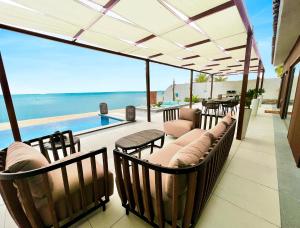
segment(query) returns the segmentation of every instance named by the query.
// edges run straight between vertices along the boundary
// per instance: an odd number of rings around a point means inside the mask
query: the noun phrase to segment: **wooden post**
[[[211,85],[210,94],[210,98],[212,98],[213,94],[213,74],[211,74]]]
[[[149,64],[149,60],[146,60],[146,89],[147,105],[147,121],[150,122],[151,122],[151,115],[150,98],[150,73]]]
[[[190,96],[189,107],[192,108],[192,104],[193,90],[193,70],[191,70],[190,73]]]
[[[256,89],[258,92],[260,80],[261,66],[262,64],[260,59],[259,62],[257,75],[256,84]]]
[[[280,108],[280,104],[281,106],[280,102],[282,94],[283,86],[284,79],[284,75],[282,75],[281,78],[280,89],[279,90],[277,104],[277,108]]]
[[[247,37],[247,41],[245,55],[244,69],[242,85],[240,103],[240,108],[238,121],[237,134],[236,138],[239,140],[243,139],[242,138],[242,135],[244,115],[245,108],[246,94],[247,90],[248,78],[250,63],[251,54],[252,42],[252,31],[249,31]]]
[[[263,88],[264,78],[265,69],[263,69],[262,74],[261,83],[260,88],[262,89]]]
[[[0,54],[0,82],[2,90],[5,103],[9,119],[13,135],[15,141],[21,141],[21,137],[14,108],[10,91],[6,75],[4,65],[1,54],[1,51]]]

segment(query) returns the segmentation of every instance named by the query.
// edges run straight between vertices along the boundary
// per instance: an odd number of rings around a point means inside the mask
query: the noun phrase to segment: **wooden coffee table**
[[[116,149],[120,149],[125,153],[130,154],[139,153],[139,159],[141,156],[141,151],[145,149],[150,147],[151,149],[150,154],[153,153],[153,147],[162,148],[164,144],[165,133],[162,131],[155,129],[150,129],[148,130],[144,130],[121,138],[116,141],[115,145]],[[161,140],[160,145],[156,145],[155,142],[159,140]]]

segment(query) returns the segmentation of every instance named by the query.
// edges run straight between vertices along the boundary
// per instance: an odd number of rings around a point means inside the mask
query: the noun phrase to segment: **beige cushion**
[[[179,111],[179,119],[193,121],[195,117],[195,112],[196,114],[197,109],[185,108],[180,108]]]
[[[225,123],[222,121],[220,122],[215,126],[211,129],[210,128],[209,133],[211,133],[214,137],[216,139],[220,137],[226,129],[226,123]]]
[[[180,137],[176,139],[173,143],[178,145],[181,146],[185,146],[192,142],[193,141],[197,139],[207,131],[202,129],[196,128],[186,133]]]
[[[167,167],[170,161],[177,151],[181,149],[182,147],[173,143],[170,143],[163,148],[157,151],[150,155],[147,159],[150,162],[154,164],[159,164],[163,166]],[[170,209],[172,206],[172,193],[167,192],[167,187],[166,180],[169,175],[165,174],[162,174],[162,189],[163,197],[164,211],[166,219],[171,220],[172,218],[172,212]],[[181,218],[183,216],[184,208],[185,197],[186,185],[186,175],[182,175],[178,178],[180,185],[178,200],[178,218]],[[150,189],[152,200],[154,206],[154,210],[156,213],[156,190],[154,184],[150,184],[155,182],[155,172],[151,170],[149,171]],[[141,189],[143,189],[142,172],[143,171],[139,170],[140,178]]]
[[[228,126],[232,123],[232,117],[230,113],[226,113],[228,114],[226,116],[222,118],[222,121],[226,123],[227,127]]]
[[[207,152],[212,143],[211,136],[210,138],[209,133],[205,133],[200,136],[200,138],[193,141],[191,143],[177,151],[177,153],[173,156],[168,165],[168,167],[175,168],[185,167],[187,166],[194,165],[199,163],[200,158],[202,158],[205,152]]]
[[[193,124],[193,122],[192,121],[184,120],[172,120],[174,121],[169,121],[164,123],[164,130],[166,134],[171,135],[175,137],[179,137],[188,132],[191,130],[192,130]]]
[[[59,221],[68,217],[68,213],[66,201],[66,197],[64,188],[64,184],[62,176],[61,169],[57,169],[53,171],[52,170],[51,175],[55,181],[52,194],[55,205],[55,208]],[[73,164],[66,166],[67,170],[68,180],[70,189],[72,206],[75,213],[80,211],[82,208],[82,202],[81,197],[79,180],[78,178],[77,163],[73,163]],[[89,205],[94,202],[93,197],[93,183],[90,158],[82,160],[82,165],[84,177],[85,188],[87,199],[87,204]],[[35,202],[44,224],[48,226],[51,225],[51,215],[49,210],[47,206],[47,200],[39,200]],[[99,193],[101,197],[105,195],[104,188],[105,184],[104,179],[104,173],[103,166],[96,161],[97,177],[97,184],[99,189]],[[113,175],[110,171],[108,174],[108,189],[109,195],[113,195],[113,188],[114,184]],[[62,160],[70,159],[78,156],[84,152],[77,152],[79,153],[72,154]]]
[[[24,171],[27,171],[35,169],[44,167],[49,165],[49,163],[45,157],[41,153],[41,152],[30,146],[24,143],[20,142],[16,142],[9,146],[7,152],[5,168],[13,173]],[[42,175],[36,175],[38,176],[31,177],[27,179],[33,198],[42,198],[46,196],[46,187],[44,183]],[[53,185],[52,178],[49,178],[50,190]]]

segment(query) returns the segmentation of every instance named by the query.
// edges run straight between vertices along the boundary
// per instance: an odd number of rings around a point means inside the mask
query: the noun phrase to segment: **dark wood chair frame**
[[[181,108],[171,108],[163,110],[163,122],[171,121],[174,120],[178,120],[179,118],[179,109]],[[201,110],[197,110],[194,115],[192,129],[197,128],[199,125],[199,117],[201,113]]]
[[[52,223],[53,227],[68,227],[101,206],[105,211],[105,204],[109,201],[108,178],[107,148],[104,147],[100,149],[79,155],[73,158],[60,161],[59,155],[54,143],[52,143],[52,151],[55,163],[51,163],[48,166],[33,170],[15,173],[11,173],[7,170],[5,170],[5,163],[7,148],[0,152],[0,192],[8,210],[16,223],[20,227],[45,227],[36,208],[33,199],[27,180],[27,178],[33,177],[38,175],[42,175],[45,186],[48,186],[47,193],[48,206],[51,212]],[[61,168],[62,177],[64,182],[64,188],[66,196],[66,201],[69,217],[60,222],[58,219],[54,207],[54,203],[51,192],[47,173]],[[60,133],[46,136],[30,140],[25,142],[27,145],[38,146],[41,152],[46,158],[50,162],[49,150],[47,151],[44,147],[45,142],[53,142],[53,136],[59,136],[62,144],[62,148],[63,156],[67,158],[68,154],[64,141],[64,136],[67,135],[70,140],[70,154],[76,153],[73,138],[72,131],[65,131]],[[77,168],[79,180],[81,197],[83,206],[81,214],[73,211],[69,186],[68,177],[66,166],[77,163]],[[93,205],[87,205],[86,201],[87,197],[84,182],[84,178],[82,166],[82,160],[90,158],[93,184]],[[99,187],[97,183],[97,175],[96,160],[95,156],[101,154],[102,158],[104,174],[104,197],[99,196]],[[17,190],[14,186],[14,183],[19,190],[20,196],[23,203],[20,203]]]
[[[212,145],[197,165],[184,168],[170,168],[150,163],[146,160],[141,160],[136,157],[128,155],[116,149],[114,151],[114,158],[117,188],[118,188],[122,204],[126,211],[127,216],[131,212],[141,218],[148,223],[155,227],[164,227],[165,223],[169,223],[174,227],[178,227],[177,219],[178,207],[178,175],[187,175],[187,190],[183,217],[181,223],[181,227],[193,227],[199,218],[209,198],[215,184],[229,153],[232,143],[234,135],[236,123],[234,118],[232,123],[226,130]],[[164,211],[162,187],[162,174],[173,174],[173,179],[172,210],[172,221],[167,221],[164,215]],[[208,129],[217,124],[219,117],[206,114],[200,116],[199,128]],[[152,198],[150,190],[150,185],[154,185],[156,190],[156,196],[155,205],[152,205]],[[155,173],[155,183],[150,183],[149,174],[150,169]],[[154,207],[155,207],[158,214],[154,215]],[[140,175],[142,175],[142,179],[139,179]],[[143,187],[141,191],[141,183]]]

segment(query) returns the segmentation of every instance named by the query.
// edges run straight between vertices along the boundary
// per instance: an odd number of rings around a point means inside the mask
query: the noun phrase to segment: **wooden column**
[[[260,89],[259,88],[260,78],[261,69],[261,66],[262,64],[260,59],[259,61],[258,70],[257,74],[256,85],[256,90]]]
[[[193,90],[193,70],[191,70],[190,73],[190,96],[189,107],[192,108],[192,104]]]
[[[279,90],[277,104],[277,108],[280,108],[280,105],[282,104],[280,104],[282,93],[284,79],[284,75],[282,75],[281,78],[280,89]]]
[[[209,75],[211,76],[211,85],[210,94],[210,98],[212,98],[213,92],[213,74]]]
[[[5,103],[9,119],[13,135],[15,141],[21,141],[21,137],[14,108],[10,91],[7,79],[3,62],[2,57],[0,52],[0,82],[2,90]]]
[[[146,60],[146,91],[147,107],[147,121],[150,122],[151,122],[151,114],[150,97],[150,73],[149,64],[149,60]]]
[[[240,108],[238,121],[237,134],[236,138],[239,140],[243,139],[242,138],[242,132],[244,116],[245,106],[246,94],[247,90],[248,78],[250,63],[251,54],[252,42],[252,31],[249,31],[247,37],[247,41],[245,55],[244,69],[242,85],[240,103]]]
[[[263,88],[264,78],[265,69],[263,69],[262,74],[261,83],[260,88],[262,89]]]

